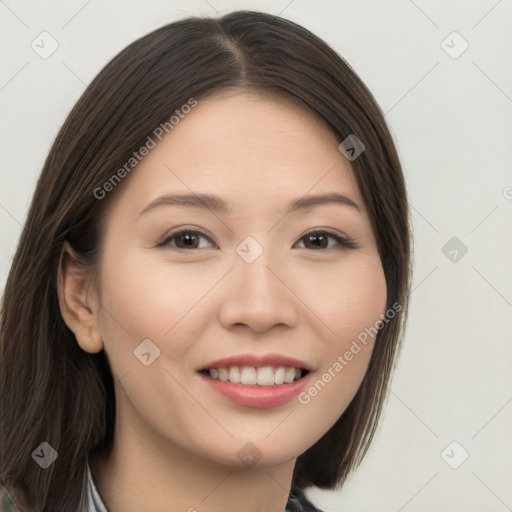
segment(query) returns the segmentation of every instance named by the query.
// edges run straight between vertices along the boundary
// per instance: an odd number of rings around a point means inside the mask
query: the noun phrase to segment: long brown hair
[[[82,505],[88,457],[99,452],[106,453],[112,446],[115,416],[114,383],[105,352],[92,354],[82,351],[60,315],[57,291],[57,271],[63,243],[67,240],[93,272],[97,263],[103,211],[118,189],[98,201],[94,193],[141,147],[155,128],[166,121],[192,97],[198,101],[225,88],[249,89],[295,98],[319,117],[342,143],[352,133],[364,142],[365,150],[351,165],[371,221],[387,283],[387,308],[399,303],[402,309],[379,330],[367,372],[357,393],[337,422],[320,440],[298,458],[292,484],[299,490],[311,485],[334,489],[359,464],[373,437],[386,395],[388,384],[404,332],[411,273],[411,238],[407,197],[399,158],[382,112],[369,90],[350,66],[323,41],[304,28],[286,19],[259,12],[237,11],[217,19],[193,17],[171,23],[135,41],[117,55],[90,84],[65,121],[45,161],[12,264],[3,295],[0,330],[0,477],[17,496],[21,505],[38,511],[73,511]],[[33,461],[31,454],[44,441],[58,452],[58,460],[45,470]]]

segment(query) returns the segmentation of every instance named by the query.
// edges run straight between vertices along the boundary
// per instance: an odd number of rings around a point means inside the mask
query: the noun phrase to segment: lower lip
[[[298,380],[291,383],[271,386],[247,385],[226,382],[208,377],[201,373],[198,375],[216,391],[242,406],[262,409],[274,407],[282,405],[290,401],[305,388],[309,380],[311,372],[305,376]]]

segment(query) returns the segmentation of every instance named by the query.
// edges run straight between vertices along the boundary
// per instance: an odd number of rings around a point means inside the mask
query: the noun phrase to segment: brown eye
[[[208,245],[211,241],[210,237],[204,233],[194,230],[182,230],[171,234],[162,241],[162,242],[158,244],[159,247],[166,246],[180,250],[203,249],[208,247]],[[206,239],[207,241],[206,247],[201,245],[201,239]]]
[[[300,240],[304,242],[305,247],[303,248],[316,250],[321,249],[328,249],[334,246],[343,247],[351,249],[356,249],[357,247],[354,243],[336,233],[323,230],[321,231],[313,231],[303,236]],[[335,241],[334,244],[329,244],[330,239]]]

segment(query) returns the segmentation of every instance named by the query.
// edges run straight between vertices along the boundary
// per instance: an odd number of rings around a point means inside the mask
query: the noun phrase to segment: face
[[[173,445],[211,461],[241,466],[250,456],[269,466],[292,460],[315,443],[339,418],[357,391],[367,367],[375,340],[369,334],[361,344],[361,333],[377,323],[386,310],[386,281],[366,210],[348,161],[339,151],[335,135],[303,109],[291,101],[232,91],[200,102],[134,169],[113,199],[106,214],[100,262],[101,304],[96,320],[116,383],[117,421],[161,453]],[[329,193],[332,200],[310,200]],[[188,195],[180,200],[162,196]]]

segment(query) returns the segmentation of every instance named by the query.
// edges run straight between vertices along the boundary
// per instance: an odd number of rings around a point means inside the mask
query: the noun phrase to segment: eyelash
[[[187,252],[195,250],[202,250],[200,249],[190,249],[173,247],[169,244],[172,240],[184,234],[188,234],[199,235],[209,239],[212,242],[211,236],[199,230],[191,229],[182,229],[173,233],[172,233],[159,243],[158,242],[157,247],[163,247],[167,246],[177,252]],[[333,231],[323,229],[313,230],[300,237],[299,241],[311,235],[326,235],[331,238],[335,239],[342,248],[351,249],[357,249],[358,247],[355,243]],[[330,248],[321,249],[319,251],[324,251]]]

